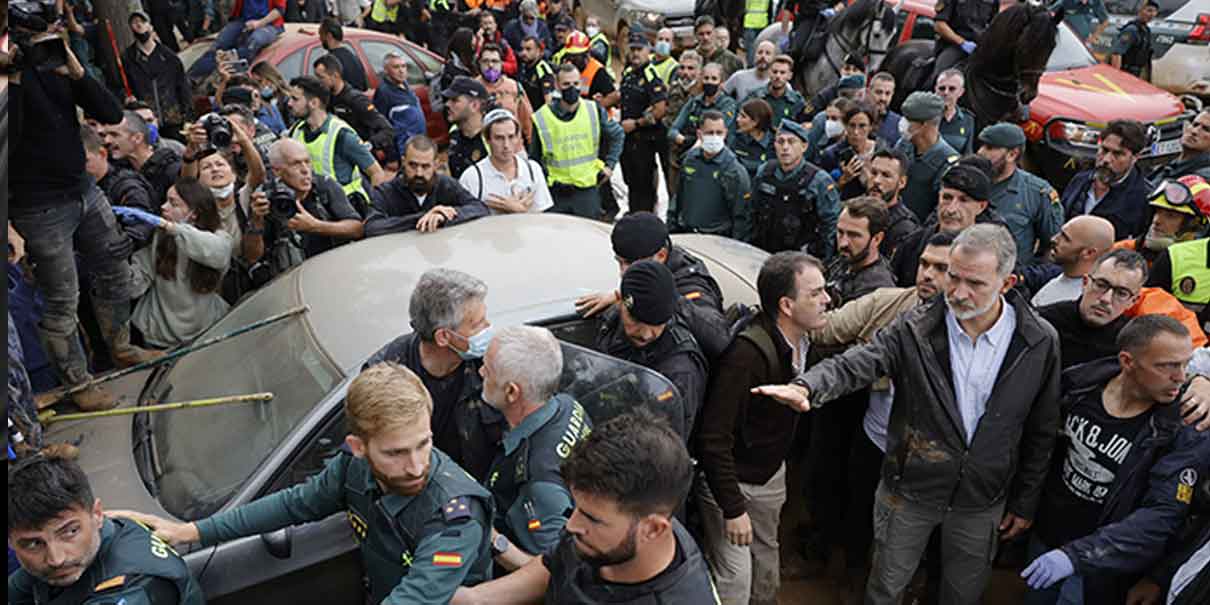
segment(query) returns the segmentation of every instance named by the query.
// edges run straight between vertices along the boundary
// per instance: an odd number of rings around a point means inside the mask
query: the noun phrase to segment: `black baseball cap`
[[[457,76],[449,87],[442,92],[442,96],[447,99],[452,99],[463,95],[478,99],[487,99],[488,93],[483,84],[476,80],[466,76]]]

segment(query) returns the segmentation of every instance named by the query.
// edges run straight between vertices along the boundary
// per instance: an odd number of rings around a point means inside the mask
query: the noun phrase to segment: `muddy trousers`
[[[130,266],[125,257],[129,254],[129,243],[117,222],[106,196],[95,186],[84,195],[54,203],[41,202],[33,207],[16,204],[9,208],[10,221],[25,240],[36,283],[47,303],[38,329],[46,351],[64,384],[76,385],[89,379],[87,363],[77,332],[77,308],[80,284],[76,261],[77,253],[92,278],[92,298],[103,337],[112,343],[122,341],[128,346],[130,308],[134,287]]]
[[[763,485],[739,483],[740,491],[747,500],[746,508],[753,530],[753,540],[751,546],[735,546],[725,536],[723,514],[713,497],[706,482],[702,482],[698,495],[705,538],[704,548],[722,605],[756,605],[775,604],[780,585],[780,565],[778,531],[782,507],[786,499],[785,471],[787,466],[783,463],[775,474]]]
[[[1003,501],[981,511],[955,510],[912,502],[892,493],[883,483],[879,483],[873,511],[874,523],[874,558],[865,598],[866,605],[896,605],[915,572],[933,529],[940,527],[942,563],[941,605],[975,605],[979,603],[989,580],[998,539],[998,526],[1002,518],[1005,505]]]

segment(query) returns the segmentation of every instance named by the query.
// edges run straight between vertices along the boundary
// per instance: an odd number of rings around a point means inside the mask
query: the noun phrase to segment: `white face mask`
[[[835,138],[843,134],[844,128],[841,122],[837,120],[826,120],[825,125],[825,136],[829,139]]]
[[[600,33],[599,27],[593,26],[588,26],[586,29],[586,33],[589,38],[593,37]]]
[[[719,153],[725,148],[725,138],[721,135],[704,135],[702,138],[702,147],[705,152],[712,155]]]
[[[234,182],[223,187],[217,188],[213,187],[209,188],[216,201],[220,200],[224,200],[230,197],[234,191]]]

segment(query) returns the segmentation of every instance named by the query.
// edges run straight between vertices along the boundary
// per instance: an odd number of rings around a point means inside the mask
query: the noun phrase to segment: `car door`
[[[378,39],[364,39],[359,41],[362,52],[376,74],[380,73],[385,63],[387,53],[396,53],[402,55],[407,65],[407,83],[420,102],[422,111],[426,119],[426,135],[440,143],[448,139],[448,126],[443,115],[432,113],[428,87],[429,79],[441,70],[440,63],[416,49],[405,44]]]

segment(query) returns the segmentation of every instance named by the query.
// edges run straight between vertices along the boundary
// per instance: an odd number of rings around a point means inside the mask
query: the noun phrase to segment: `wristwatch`
[[[507,552],[511,545],[511,544],[507,537],[502,534],[498,534],[492,539],[491,546],[491,553],[493,557],[499,556]]]

